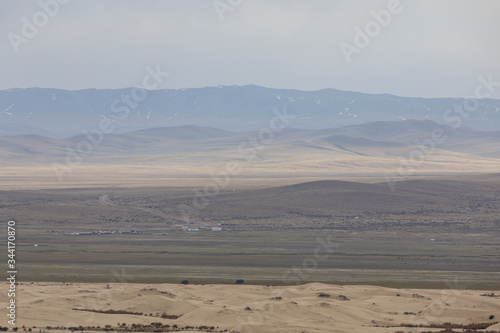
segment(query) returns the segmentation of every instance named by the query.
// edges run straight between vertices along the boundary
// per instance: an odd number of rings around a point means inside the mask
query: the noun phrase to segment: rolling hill
[[[258,132],[231,132],[214,128],[191,126],[146,129],[120,134],[111,134],[87,136],[83,134],[64,139],[56,139],[38,135],[0,136],[1,152],[5,158],[23,154],[27,157],[34,159],[38,156],[55,157],[65,153],[68,147],[76,146],[83,141],[90,142],[93,146],[92,153],[97,155],[110,154],[116,155],[167,154],[169,148],[175,147],[180,150],[192,151],[237,149],[240,144],[248,141],[245,146],[264,146],[268,147],[287,146],[291,149],[298,148],[317,150],[341,151],[355,155],[366,156],[376,156],[381,150],[392,151],[408,150],[416,146],[424,146],[430,149],[430,143],[436,149],[491,158],[500,157],[500,132],[474,130],[467,128],[453,128],[428,120],[420,121],[409,120],[405,121],[381,122],[318,130],[286,129],[269,137],[258,138]],[[441,139],[437,141],[432,138],[435,130],[442,132]]]
[[[397,191],[392,192],[386,183],[367,184],[358,182],[334,180],[316,181],[284,186],[219,194],[213,197],[207,197],[209,204],[199,212],[200,216],[205,218],[216,217],[227,219],[232,217],[245,218],[282,218],[286,216],[300,216],[312,218],[323,218],[336,216],[368,213],[373,216],[384,213],[411,215],[422,217],[443,214],[474,214],[491,213],[493,218],[498,210],[496,203],[500,198],[500,174],[491,174],[488,179],[475,178],[462,180],[457,177],[446,179],[432,180],[426,179],[408,180],[398,183]],[[180,198],[172,201],[177,204],[191,204],[188,200]]]
[[[388,175],[398,181],[418,174],[491,173],[500,171],[500,132],[482,131],[465,128],[456,129],[427,120],[422,121],[408,120],[409,121],[380,122],[329,129],[311,130],[289,128],[266,137],[259,137],[259,132],[232,132],[209,127],[186,126],[148,129],[119,134],[88,137],[83,134],[60,140],[36,135],[6,136],[0,137],[1,171],[7,180],[13,177],[44,177],[53,181],[62,169],[64,177],[75,177],[79,179],[102,179],[120,177],[127,179],[184,178],[209,178],[226,170],[229,162],[237,165],[240,170],[234,177],[283,178],[295,177],[325,179],[341,176],[372,175],[384,176]],[[435,129],[443,133],[439,142],[432,140]]]

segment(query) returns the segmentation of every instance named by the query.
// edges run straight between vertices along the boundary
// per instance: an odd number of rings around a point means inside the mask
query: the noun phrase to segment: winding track
[[[100,202],[105,205],[109,206],[118,207],[122,207],[134,209],[139,210],[167,219],[175,220],[176,221],[186,223],[185,221],[163,213],[153,210],[153,209],[136,206],[129,206],[119,205],[114,203],[109,200],[109,195],[107,194],[103,194],[105,195],[100,196]]]

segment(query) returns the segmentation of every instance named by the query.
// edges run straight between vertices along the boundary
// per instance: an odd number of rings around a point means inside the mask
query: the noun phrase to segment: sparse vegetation
[[[153,322],[150,324],[141,324],[133,323],[129,325],[125,323],[119,323],[115,326],[107,324],[103,329],[99,326],[74,326],[66,327],[60,326],[52,327],[50,326],[46,327],[47,331],[67,330],[74,332],[94,331],[98,332],[102,331],[107,332],[167,332],[191,330],[196,330],[202,332],[227,332],[227,330],[216,330],[219,328],[212,325],[189,326],[191,325],[182,326],[177,324],[169,325],[171,324],[164,324],[160,322]],[[8,331],[8,327],[0,327],[0,331]],[[39,330],[42,332],[47,332],[44,330]]]
[[[1,210],[6,216],[14,214],[24,221],[26,243],[40,243],[39,231],[43,234],[43,242],[52,246],[60,255],[51,258],[52,271],[40,270],[37,265],[48,256],[38,248],[26,248],[22,279],[33,280],[76,282],[103,282],[107,284],[115,278],[109,270],[110,262],[119,269],[126,269],[131,278],[141,273],[141,282],[160,283],[178,283],[184,279],[192,283],[232,283],[243,277],[246,283],[284,284],[278,271],[297,265],[296,258],[312,256],[310,248],[316,246],[316,239],[330,230],[343,230],[337,236],[339,242],[349,239],[351,246],[348,252],[340,251],[334,255],[347,265],[347,269],[362,270],[367,268],[366,253],[371,252],[370,266],[383,267],[385,276],[356,275],[352,281],[347,278],[352,273],[337,272],[336,279],[353,283],[375,283],[387,286],[443,288],[441,281],[447,277],[446,271],[455,271],[474,260],[474,270],[465,270],[462,276],[469,288],[496,288],[491,273],[487,272],[492,263],[493,230],[498,230],[496,220],[500,213],[493,205],[489,212],[473,213],[460,210],[466,202],[498,201],[496,180],[463,184],[471,191],[456,199],[456,204],[431,208],[427,206],[405,209],[403,214],[396,208],[385,206],[376,211],[332,208],[324,203],[317,203],[319,208],[326,207],[329,211],[314,217],[303,215],[312,213],[300,207],[289,208],[281,213],[252,211],[218,206],[215,213],[209,206],[198,219],[204,223],[225,220],[229,230],[223,237],[217,237],[209,230],[201,229],[197,234],[180,231],[175,221],[166,221],[162,230],[134,235],[120,235],[102,238],[90,236],[74,237],[64,233],[92,230],[156,229],[161,218],[143,211],[102,205],[98,202],[102,191],[87,189],[66,191],[34,192],[12,191],[3,193]],[[118,188],[107,190],[111,201],[124,206],[150,207],[174,216],[180,212],[173,211],[189,197],[191,188],[148,187],[143,189],[133,188]],[[301,283],[333,280],[328,271],[335,268],[332,262],[325,261]],[[440,253],[432,253],[418,246],[423,242],[427,242],[437,234],[447,238]],[[473,242],[463,237],[472,227],[485,245],[475,248]],[[91,263],[75,255],[87,251],[90,245],[96,253]],[[406,239],[405,245],[392,241],[386,230],[393,230]],[[453,253],[453,258],[443,257],[458,240],[464,245]],[[337,188],[324,182],[313,186],[322,194],[328,188]],[[391,272],[412,267],[416,268],[412,274],[403,276]],[[423,188],[439,195],[439,187],[423,183]],[[200,273],[196,276],[188,276],[190,265],[199,267]],[[252,202],[251,191],[239,190],[238,194]],[[287,249],[282,252],[268,253],[261,250],[273,247]],[[186,242],[190,243],[190,251],[177,251]],[[407,246],[413,249],[412,255],[400,255]],[[148,267],[149,275],[137,267],[138,262]],[[231,192],[217,197],[225,200],[235,195]],[[166,265],[177,266],[178,270],[165,269]],[[477,225],[472,222],[478,218],[483,222]],[[228,246],[234,247],[235,251],[227,252]],[[427,277],[441,275],[434,280]],[[255,248],[256,241],[263,247]],[[265,185],[256,179],[255,184]],[[411,233],[406,229],[411,224]],[[270,193],[278,190],[266,189]],[[296,257],[285,254],[296,253]],[[80,265],[73,265],[76,259]],[[296,277],[291,276],[291,284]],[[168,230],[167,236],[161,235]]]
[[[106,310],[86,309],[73,308],[72,310],[78,311],[82,311],[98,313],[109,314],[122,314],[137,315],[141,315],[142,317],[143,313],[141,312],[135,312],[123,310],[112,310],[114,309]]]
[[[463,324],[458,324],[447,322],[446,323],[440,324],[421,324],[417,325],[415,324],[401,324],[400,327],[408,327],[431,328],[443,328],[449,330],[453,329],[478,330],[483,330],[493,325],[498,324],[498,322],[479,323]]]

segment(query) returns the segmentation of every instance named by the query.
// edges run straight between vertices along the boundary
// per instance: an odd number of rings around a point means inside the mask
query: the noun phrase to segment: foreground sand
[[[240,285],[187,285],[165,284],[152,285],[138,284],[88,284],[38,283],[21,283],[17,290],[18,312],[17,326],[37,327],[54,326],[104,326],[108,324],[115,327],[119,323],[134,324],[148,324],[158,322],[173,325],[198,327],[202,325],[219,327],[215,331],[262,332],[419,332],[430,329],[405,328],[397,327],[400,323],[425,324],[451,322],[455,323],[490,322],[500,320],[500,298],[480,296],[493,291],[451,290],[394,289],[372,286],[340,286],[315,283],[306,285],[281,287]],[[142,315],[120,314],[106,314],[74,310],[72,309],[119,310],[145,313]],[[183,315],[177,319],[162,319],[156,314]],[[3,309],[8,300],[5,292],[0,297]],[[500,330],[500,324],[495,324],[489,330]],[[495,315],[495,320],[489,320],[489,315]],[[2,284],[4,291],[8,285]]]

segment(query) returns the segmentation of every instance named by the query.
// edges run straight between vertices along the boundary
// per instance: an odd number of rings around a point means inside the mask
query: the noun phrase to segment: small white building
[[[222,231],[222,227],[220,227],[214,226],[213,228],[212,226],[212,231]]]

